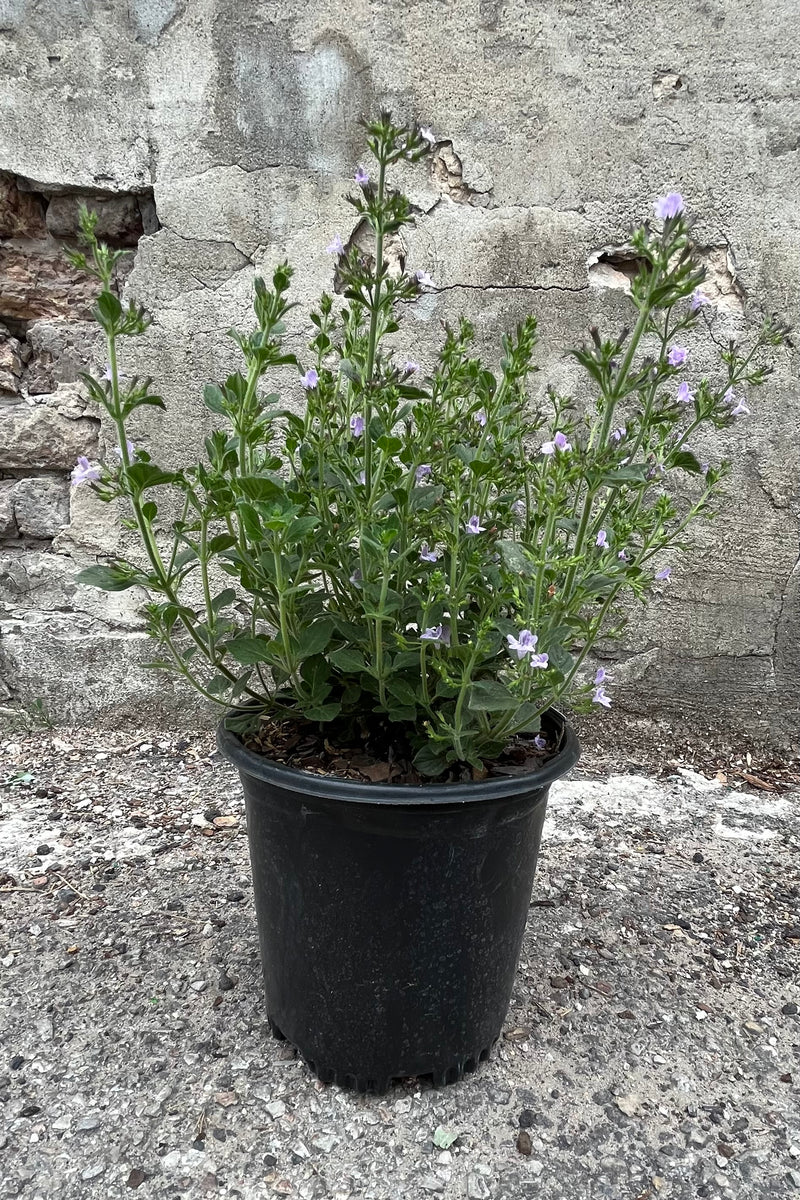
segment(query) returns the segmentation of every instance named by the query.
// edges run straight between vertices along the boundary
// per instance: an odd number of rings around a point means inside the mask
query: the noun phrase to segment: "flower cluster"
[[[713,317],[691,242],[683,198],[674,192],[656,202],[657,226],[645,225],[633,237],[640,268],[632,286],[633,328],[604,339],[596,328],[574,355],[587,373],[586,396],[579,400],[550,391],[537,407],[526,389],[536,341],[536,321],[529,317],[503,338],[500,370],[493,371],[473,353],[470,323],[449,329],[430,372],[389,348],[403,312],[436,283],[423,268],[391,273],[383,250],[411,218],[409,201],[388,185],[393,163],[422,160],[437,140],[429,129],[398,128],[386,114],[367,127],[374,168],[357,167],[350,202],[375,239],[368,253],[334,233],[326,251],[333,257],[337,297],[325,294],[313,314],[309,358],[302,363],[282,346],[292,270],[279,265],[270,285],[255,279],[255,329],[233,335],[243,355],[243,369],[204,390],[212,426],[202,461],[178,471],[163,471],[127,439],[126,420],[141,405],[162,403],[146,381],[122,379],[116,363],[120,339],[142,332],[149,318],[134,305],[122,306],[111,285],[116,254],[96,240],[92,217],[84,215],[85,252],[72,257],[101,283],[96,315],[106,336],[109,366],[99,377],[83,376],[91,396],[105,409],[118,433],[118,461],[101,468],[81,458],[73,474],[73,485],[88,483],[106,500],[124,500],[141,537],[146,564],[118,558],[84,571],[81,580],[103,588],[144,588],[149,629],[163,649],[158,665],[182,674],[206,696],[235,710],[234,728],[264,717],[318,722],[335,741],[379,724],[412,744],[418,770],[435,778],[455,762],[481,767],[518,734],[532,735],[541,749],[541,715],[558,699],[606,709],[610,676],[588,666],[593,647],[621,631],[630,595],[644,601],[671,578],[665,556],[695,518],[711,514],[727,467],[700,462],[691,447],[703,425],[723,429],[750,412],[744,397],[766,377],[763,352],[785,336],[775,322],[766,322],[747,351],[730,345],[714,378],[694,377],[691,347]],[[284,403],[261,382],[273,367],[295,367],[298,381]],[[179,519],[160,517],[164,490],[177,492]]]

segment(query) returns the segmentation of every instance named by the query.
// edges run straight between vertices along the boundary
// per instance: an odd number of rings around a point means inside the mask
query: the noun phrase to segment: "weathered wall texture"
[[[616,330],[625,312],[624,263],[601,251],[621,244],[658,194],[677,186],[688,198],[719,294],[719,340],[752,324],[749,297],[793,317],[800,288],[800,99],[795,0],[677,0],[669,6],[609,0],[458,0],[241,3],[237,0],[0,0],[0,603],[0,672],[8,699],[44,701],[58,718],[123,720],[148,708],[169,715],[180,701],[173,685],[140,669],[148,653],[130,595],[109,597],[75,586],[73,572],[119,538],[114,517],[83,488],[69,496],[67,478],[76,454],[113,445],[74,383],[81,359],[102,362],[86,316],[86,291],[59,259],[58,244],[74,233],[75,194],[102,197],[109,235],[136,248],[127,288],[155,312],[155,324],[123,368],[152,374],[170,405],[166,415],[147,410],[135,438],[168,464],[204,431],[200,386],[234,361],[221,331],[247,318],[253,276],[288,254],[295,264],[298,299],[331,284],[332,262],[323,250],[334,232],[353,233],[353,217],[344,197],[363,148],[357,118],[383,103],[432,127],[441,141],[433,167],[411,170],[405,183],[422,214],[406,245],[408,265],[428,268],[441,289],[421,299],[404,320],[409,355],[427,363],[444,320],[466,312],[488,347],[501,327],[530,309],[540,318],[542,372],[566,388],[582,381],[561,347],[580,340],[592,320]],[[633,627],[618,670],[618,712],[787,744],[800,726],[798,474],[800,423],[795,354],[786,351],[769,386],[754,398],[752,417],[724,436],[736,464],[726,511],[676,563],[672,583]]]

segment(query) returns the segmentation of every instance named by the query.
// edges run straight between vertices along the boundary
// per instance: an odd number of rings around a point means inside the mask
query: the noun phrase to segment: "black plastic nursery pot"
[[[578,739],[559,713],[549,712],[543,722],[556,755],[529,775],[461,784],[409,786],[363,783],[316,775],[281,766],[245,748],[237,735],[219,726],[218,747],[239,770],[245,796],[248,833],[269,1020],[276,1033],[292,1042],[319,1079],[362,1091],[384,1092],[395,1078],[428,1075],[437,1084],[456,1081],[487,1057],[500,1032],[508,1009],[526,923],[550,784],[571,769],[579,757]]]

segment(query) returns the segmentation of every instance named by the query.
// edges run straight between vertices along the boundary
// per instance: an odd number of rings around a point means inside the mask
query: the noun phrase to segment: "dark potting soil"
[[[498,759],[485,762],[483,771],[464,763],[454,764],[449,771],[436,778],[421,775],[413,764],[414,751],[402,733],[388,725],[376,722],[374,730],[333,741],[314,724],[289,721],[281,722],[265,719],[256,731],[240,735],[246,748],[275,762],[310,773],[366,782],[405,785],[456,783],[528,774],[544,764],[558,749],[549,739],[544,750],[538,750],[533,743],[533,737],[515,736]]]

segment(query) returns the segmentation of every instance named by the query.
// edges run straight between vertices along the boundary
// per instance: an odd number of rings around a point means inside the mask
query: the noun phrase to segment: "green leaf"
[[[208,409],[217,414],[226,414],[226,409],[225,398],[223,392],[217,385],[209,383],[205,386],[203,394],[204,401]]]
[[[112,292],[105,290],[98,296],[96,310],[98,322],[107,330],[113,330],[122,315],[122,308],[119,298]]]
[[[476,478],[481,478],[491,473],[495,468],[495,463],[489,460],[483,460],[475,458],[469,464],[469,468]]]
[[[517,542],[501,539],[495,543],[496,547],[500,554],[506,567],[515,574],[527,577],[533,576],[537,570],[527,551]]]
[[[413,762],[420,773],[430,777],[435,777],[442,774],[447,768],[448,762],[445,747],[438,747],[432,743],[427,743],[420,748],[414,756]]]
[[[216,614],[223,608],[236,601],[237,595],[233,588],[226,588],[212,599],[211,607],[213,612]]]
[[[305,628],[297,639],[297,656],[301,659],[306,659],[323,652],[329,643],[334,631],[334,622],[328,618],[321,618]]]
[[[328,656],[328,660],[339,670],[346,673],[356,673],[367,669],[366,660],[361,652],[350,646],[345,646],[334,651]]]
[[[646,468],[644,464],[630,464],[612,470],[603,474],[601,482],[605,487],[617,487],[631,483],[644,482],[646,474]]]
[[[206,549],[209,555],[218,554],[230,548],[236,544],[236,540],[235,536],[226,533],[217,535],[210,539],[207,543]]]
[[[318,527],[319,523],[318,518],[313,515],[298,517],[291,521],[287,528],[283,539],[290,544],[295,544],[301,541],[310,533]]]
[[[402,448],[403,444],[402,440],[392,435],[387,434],[379,438],[376,444],[378,448],[382,450],[387,454],[392,456],[398,453]]]
[[[262,718],[263,712],[259,709],[253,709],[252,711],[226,716],[224,719],[224,725],[227,730],[238,733],[251,733],[257,730]]]
[[[285,496],[284,488],[271,478],[264,476],[241,476],[236,479],[236,485],[249,500],[261,503],[273,503]]]
[[[399,700],[402,705],[411,706],[415,708],[417,701],[417,695],[412,685],[406,679],[394,677],[388,680],[386,684],[387,689],[392,696]]]
[[[412,511],[427,511],[434,507],[441,498],[444,492],[443,484],[428,486],[416,486],[412,488],[409,494],[409,505]]]
[[[139,494],[148,488],[173,482],[179,477],[175,472],[167,472],[149,462],[134,462],[125,471],[125,477],[135,494]]]
[[[601,573],[596,573],[587,577],[581,584],[582,589],[589,595],[606,593],[619,582],[611,577]]]
[[[251,665],[269,660],[272,640],[264,636],[256,636],[241,634],[228,643],[225,648],[237,662],[243,665]]]
[[[667,465],[671,468],[679,468],[694,474],[702,474],[702,469],[701,465],[697,457],[692,452],[685,450],[680,450],[672,453],[669,458]]]
[[[144,581],[142,579],[131,575],[127,569],[115,566],[96,565],[84,569],[77,576],[77,582],[109,592],[123,591]]]
[[[471,710],[491,712],[509,711],[519,708],[520,700],[511,694],[505,685],[496,680],[486,679],[476,681],[470,686],[468,697],[468,705]]]
[[[342,706],[340,702],[335,701],[309,708],[304,711],[304,716],[309,720],[322,723],[332,721],[341,714]]]

